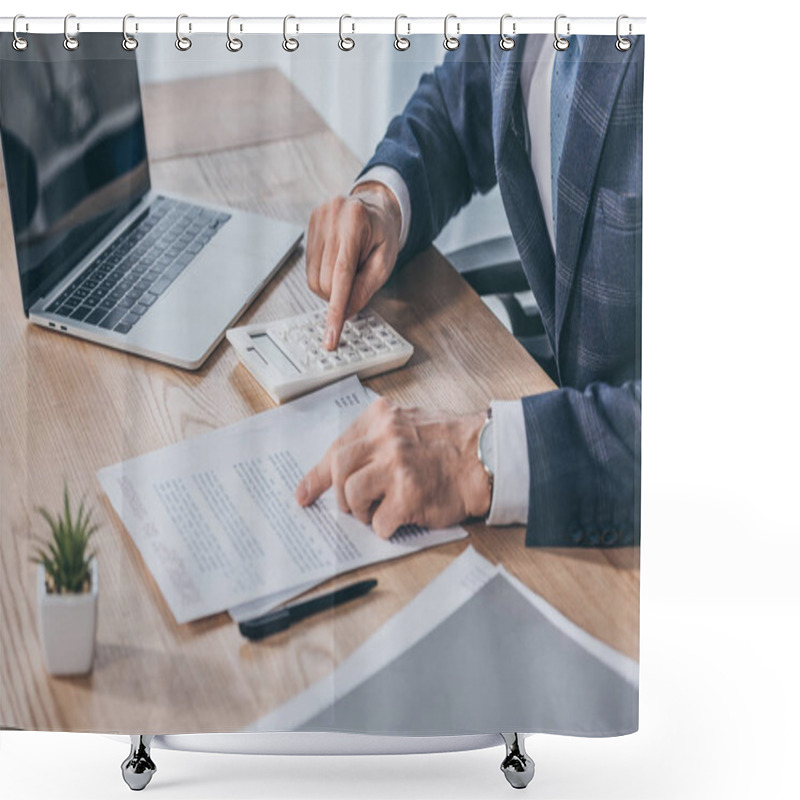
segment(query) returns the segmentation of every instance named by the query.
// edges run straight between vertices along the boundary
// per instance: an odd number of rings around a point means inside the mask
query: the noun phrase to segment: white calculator
[[[327,310],[318,310],[282,320],[230,328],[226,335],[242,363],[278,404],[355,373],[361,378],[367,378],[404,365],[413,353],[413,347],[373,311],[365,310],[345,322],[338,348],[332,352],[323,348],[322,341],[326,326]]]

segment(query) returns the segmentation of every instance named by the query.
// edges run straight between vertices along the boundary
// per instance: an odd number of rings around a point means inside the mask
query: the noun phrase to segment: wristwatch
[[[496,457],[494,447],[493,422],[491,406],[489,407],[484,423],[479,433],[477,445],[477,455],[488,477],[490,494],[490,511],[493,498],[494,475],[495,471]]]

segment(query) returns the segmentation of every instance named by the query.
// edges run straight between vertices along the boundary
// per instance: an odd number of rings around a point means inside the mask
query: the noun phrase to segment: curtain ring
[[[127,14],[123,17],[122,28],[122,40],[121,45],[125,51],[134,51],[138,46],[138,40],[127,33],[127,21],[135,16],[131,14]],[[138,23],[137,25],[137,31],[138,29]]]
[[[502,50],[507,51],[513,49],[515,45],[515,40],[504,33],[504,23],[506,19],[512,18],[512,14],[505,14],[501,16],[500,23],[500,40],[499,45]],[[516,23],[512,22],[512,35],[516,35]]]
[[[289,52],[293,52],[298,49],[299,45],[298,39],[289,37],[287,36],[288,21],[297,18],[291,15],[287,15],[284,19],[283,28],[283,39],[282,46],[285,51]],[[297,26],[297,30],[299,30],[299,26]]]
[[[68,31],[68,26],[69,20],[75,18],[76,14],[67,14],[64,19],[64,40],[63,45],[66,50],[73,51],[77,49],[79,45],[79,42],[77,38],[71,36]],[[79,30],[79,25],[77,25],[77,30]]]
[[[628,15],[621,15],[617,18],[616,27],[616,32],[617,40],[615,45],[619,52],[624,52],[630,49],[632,45],[630,39],[622,37],[620,31],[620,24],[623,19],[628,19]],[[632,28],[631,24],[629,22],[629,33],[631,32]]]
[[[182,35],[180,31],[180,24],[182,19],[188,18],[188,14],[179,14],[176,19],[176,38],[175,45],[177,49],[184,52],[190,49],[192,45],[191,39]],[[191,22],[189,25],[189,30],[191,33]]]
[[[338,46],[343,51],[349,51],[353,49],[355,45],[354,39],[350,37],[343,37],[343,24],[345,19],[353,19],[349,14],[345,14],[340,17],[339,24],[339,39]],[[355,32],[355,26],[352,22],[352,32]]]
[[[227,26],[227,38],[226,47],[231,52],[237,52],[241,50],[243,46],[242,40],[231,36],[231,21],[240,18],[236,15],[232,15],[228,17]]]
[[[555,17],[554,28],[554,41],[553,46],[558,51],[565,51],[569,46],[569,40],[560,36],[558,29],[559,21],[561,19],[566,19],[568,15],[560,14]],[[568,21],[567,26],[567,34],[570,35],[570,24]]]
[[[29,42],[25,39],[19,36],[17,29],[18,20],[25,19],[24,15],[19,14],[13,17],[12,30],[13,35],[12,46],[16,51],[21,52],[27,49]]]
[[[394,47],[399,51],[406,51],[410,46],[410,39],[399,35],[399,23],[400,19],[407,19],[407,15],[401,14],[395,18],[395,38]],[[410,23],[407,23],[408,34],[410,34]]]
[[[456,14],[448,14],[444,20],[444,39],[443,46],[449,51],[455,51],[459,46],[460,42],[458,38],[460,34],[460,22],[456,21],[456,36],[450,36],[448,33],[448,23],[450,19],[457,19]]]

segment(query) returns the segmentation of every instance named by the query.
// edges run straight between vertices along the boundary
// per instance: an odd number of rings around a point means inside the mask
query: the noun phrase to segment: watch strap
[[[486,417],[478,436],[477,445],[477,456],[487,475],[489,483],[490,497],[489,511],[491,507],[493,501],[494,479],[494,474],[487,463],[483,453],[482,443],[484,435],[487,429],[492,422],[492,410],[490,405],[487,411]]]

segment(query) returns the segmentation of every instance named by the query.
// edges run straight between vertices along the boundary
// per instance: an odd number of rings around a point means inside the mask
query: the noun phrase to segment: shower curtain
[[[641,360],[643,35],[619,48],[614,35],[520,35],[502,48],[496,35],[413,36],[296,34],[247,36],[232,22],[228,38],[218,35],[116,33],[26,34],[24,48],[0,33],[0,127],[4,166],[0,232],[2,410],[0,726],[27,730],[183,733],[250,731],[335,731],[412,736],[518,731],[591,736],[625,735],[638,729]],[[449,233],[449,253],[432,246]]]

